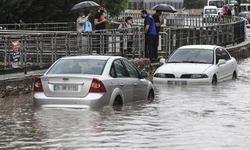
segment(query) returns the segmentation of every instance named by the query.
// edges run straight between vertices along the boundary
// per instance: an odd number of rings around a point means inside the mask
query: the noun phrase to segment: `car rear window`
[[[106,63],[106,60],[94,59],[60,59],[60,60],[56,62],[53,66],[48,72],[47,74],[90,74],[101,75],[104,67]]]

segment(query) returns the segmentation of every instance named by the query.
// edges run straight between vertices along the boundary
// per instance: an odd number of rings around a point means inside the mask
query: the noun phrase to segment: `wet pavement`
[[[98,149],[122,149],[148,150],[146,149],[166,150],[248,150],[250,143],[250,99],[250,59],[246,59],[239,63],[239,79],[211,85],[155,85],[156,89],[156,99],[152,102],[143,101],[127,105],[118,111],[108,107],[93,110],[85,109],[42,109],[33,107],[32,94],[28,94],[19,96],[14,96],[0,99],[0,149],[61,149],[87,149],[91,150]]]

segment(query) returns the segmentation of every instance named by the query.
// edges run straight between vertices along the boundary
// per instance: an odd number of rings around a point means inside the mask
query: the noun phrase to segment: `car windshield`
[[[94,59],[60,59],[60,60],[56,62],[56,64],[46,73],[49,74],[90,74],[101,75],[104,67],[106,63],[106,60]]]
[[[210,3],[209,1],[209,6],[215,6],[219,8],[222,8],[224,4],[223,3],[225,2],[221,1],[211,1]]]
[[[217,10],[215,9],[205,9],[205,14],[217,14]]]
[[[184,48],[186,49],[179,49],[175,51],[175,52],[170,58],[167,62],[170,63],[200,63],[209,64],[213,64],[213,50],[209,49],[194,49],[190,48],[188,49]]]

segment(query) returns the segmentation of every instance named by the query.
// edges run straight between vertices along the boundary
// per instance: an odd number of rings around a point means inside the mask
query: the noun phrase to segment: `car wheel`
[[[113,106],[122,106],[122,98],[119,96],[117,96],[113,104]]]
[[[218,83],[217,82],[217,80],[215,74],[212,79],[212,84]]]
[[[232,78],[233,80],[237,79],[237,75],[236,72],[234,72]]]
[[[148,101],[153,101],[154,99],[154,94],[153,90],[150,90],[149,94],[148,95],[148,99],[147,97]]]

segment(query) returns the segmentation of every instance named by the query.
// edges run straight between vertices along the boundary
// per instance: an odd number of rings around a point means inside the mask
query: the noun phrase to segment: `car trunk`
[[[90,87],[93,79],[93,77],[88,77],[70,76],[45,76],[41,78],[42,86],[43,86],[44,94],[49,97],[85,97],[89,92]]]

